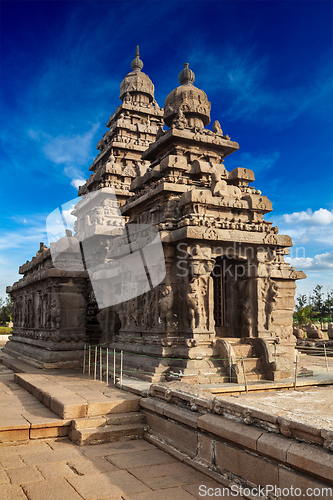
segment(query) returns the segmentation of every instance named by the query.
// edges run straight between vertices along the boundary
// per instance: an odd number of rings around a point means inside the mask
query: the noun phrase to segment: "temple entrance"
[[[241,337],[243,322],[242,305],[244,298],[244,282],[241,270],[243,264],[235,259],[229,259],[218,257],[211,275],[213,279],[214,287],[214,310],[215,330],[218,337]]]

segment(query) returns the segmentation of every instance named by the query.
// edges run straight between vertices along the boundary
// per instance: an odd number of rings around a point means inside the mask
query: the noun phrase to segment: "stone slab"
[[[117,468],[107,460],[105,458],[101,457],[85,458],[83,457],[80,459],[68,462],[68,467],[78,475],[96,474],[113,471],[117,470]]]
[[[150,450],[139,451],[131,453],[127,453],[115,455],[110,455],[106,457],[109,461],[117,467],[121,469],[126,469],[134,467],[139,467],[155,465],[160,464],[166,464],[175,461],[171,456],[164,452],[156,449]]]
[[[149,491],[150,488],[124,470],[109,472],[103,473],[98,475],[98,481],[96,481],[96,475],[91,475],[79,476],[68,478],[68,482],[71,484],[84,500],[93,500],[109,496],[112,488],[112,494],[122,496],[125,494],[136,493]]]
[[[230,420],[219,415],[207,414],[198,418],[198,428],[215,435],[223,439],[240,444],[240,445],[256,451],[257,445],[257,441],[259,438],[265,431],[260,429]]]
[[[38,471],[36,467],[32,466],[24,466],[26,467],[13,468],[7,469],[7,473],[9,478],[12,484],[21,484],[25,483],[38,481],[43,480],[42,474]]]
[[[0,500],[27,500],[27,498],[23,491],[21,487],[17,485],[7,484],[2,484],[0,490]]]
[[[82,500],[82,498],[68,482],[65,478],[54,478],[45,480],[31,483],[24,484],[23,489],[26,493],[29,500]]]
[[[126,495],[122,496],[124,500],[193,500],[193,496],[188,492],[184,489],[180,487],[173,488],[168,488],[161,490],[145,492]]]

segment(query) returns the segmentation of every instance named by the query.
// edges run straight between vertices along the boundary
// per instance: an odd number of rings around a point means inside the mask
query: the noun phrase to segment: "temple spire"
[[[139,72],[141,71],[143,67],[143,63],[140,58],[139,49],[139,45],[137,45],[136,48],[135,58],[131,63],[131,67],[134,72]]]
[[[184,65],[184,69],[182,70],[178,76],[179,83],[182,85],[186,85],[193,84],[195,80],[195,75],[193,71],[189,68],[189,63],[185,63]]]

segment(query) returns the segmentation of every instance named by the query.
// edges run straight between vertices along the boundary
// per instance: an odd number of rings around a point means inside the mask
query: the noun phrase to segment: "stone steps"
[[[99,427],[94,429],[84,429],[78,430],[70,429],[68,436],[73,442],[79,446],[98,444],[120,441],[124,441],[143,438],[145,426],[141,424],[129,424],[127,425],[111,425],[103,427]]]
[[[145,416],[140,413],[140,396],[126,392],[120,389],[108,386],[101,382],[77,376],[67,377],[23,373],[14,375],[15,382],[32,394],[41,402],[62,419],[65,419],[69,426],[67,429],[68,437],[78,445],[96,444],[142,438],[145,430]]]
[[[101,416],[113,413],[135,412],[139,410],[139,405],[140,397],[133,394],[129,394],[116,388],[111,388],[100,382],[96,381],[85,380],[72,378],[72,384],[62,384],[60,377],[55,376],[55,378],[37,374],[14,374],[14,381],[36,397],[40,401],[62,419],[72,419],[96,416]]]
[[[69,438],[79,446],[91,444],[98,444],[117,441],[121,441],[142,438],[146,429],[145,422],[145,415],[138,412],[129,412],[90,418],[73,420],[69,433]]]

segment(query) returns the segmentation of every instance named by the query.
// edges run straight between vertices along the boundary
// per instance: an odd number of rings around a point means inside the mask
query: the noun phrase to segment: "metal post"
[[[100,347],[100,380],[101,382],[103,377],[102,372],[102,347]]]
[[[121,351],[120,367],[120,386],[122,389],[122,381],[123,365],[123,351]]]
[[[108,365],[109,365],[108,361],[109,356],[108,347],[106,353],[107,354],[106,357],[106,385],[108,385]]]
[[[88,374],[90,379],[90,373],[91,369],[90,371],[91,359],[91,346],[89,346],[88,359]]]
[[[243,357],[241,357],[242,365],[243,369],[243,373],[244,377],[245,387],[246,393],[248,393],[248,388],[246,376],[244,361]]]
[[[84,345],[83,360],[83,375],[85,374],[85,370],[86,354],[86,345]]]
[[[326,348],[326,344],[324,344],[324,352],[325,356],[326,368],[327,372],[329,371],[328,364],[327,353]]]
[[[230,382],[232,382],[232,368],[231,351],[231,345],[229,345],[229,374]]]
[[[298,355],[296,355],[295,371],[294,387],[294,389],[296,389],[297,383],[297,373],[298,359]]]
[[[114,348],[114,355],[113,370],[113,382],[115,386],[116,374],[116,365],[115,367],[116,359],[116,352]]]
[[[95,348],[95,356],[94,371],[94,380],[96,380],[97,366],[97,345]]]

